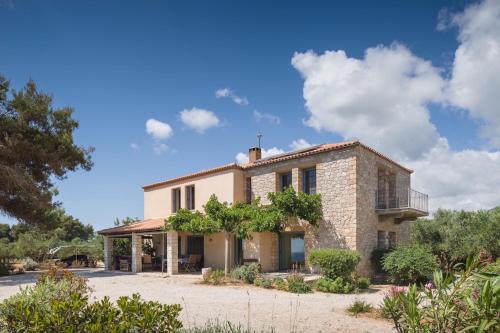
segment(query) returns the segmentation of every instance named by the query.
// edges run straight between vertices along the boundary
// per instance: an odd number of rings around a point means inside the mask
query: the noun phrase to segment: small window
[[[190,210],[194,210],[195,208],[195,186],[193,185],[189,186],[186,186],[186,209]]]
[[[396,232],[389,232],[388,235],[388,243],[389,248],[393,248],[396,247],[397,241],[396,236]]]
[[[283,191],[286,187],[291,186],[292,186],[292,174],[291,172],[287,172],[287,173],[280,174],[280,190]]]
[[[378,239],[377,240],[377,248],[380,249],[387,249],[386,234],[386,232],[384,231],[378,231],[377,234]]]
[[[252,199],[252,192],[251,177],[247,177],[245,181],[246,181],[245,186],[245,199],[246,203],[251,203]]]
[[[174,188],[176,189],[172,189],[172,213],[176,213],[181,207],[181,192],[180,188]]]
[[[311,169],[307,169],[303,170],[303,192],[309,194],[315,194],[316,192],[316,169],[314,168],[309,168]]]

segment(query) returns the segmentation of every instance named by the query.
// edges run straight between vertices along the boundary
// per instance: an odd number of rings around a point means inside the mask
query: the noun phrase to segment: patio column
[[[167,263],[167,272],[169,275],[178,274],[178,233],[174,231],[168,231],[167,234],[167,251],[166,255]]]
[[[113,238],[112,238],[108,236],[104,236],[103,238],[104,244],[104,259],[105,269],[107,270],[111,270],[114,268],[112,267],[113,261]]]
[[[132,232],[132,272],[136,273],[142,271],[142,236]]]

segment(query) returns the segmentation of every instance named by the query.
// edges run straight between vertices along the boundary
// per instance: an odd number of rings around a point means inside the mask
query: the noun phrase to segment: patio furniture
[[[185,264],[184,265],[184,270],[187,272],[194,272],[196,271],[197,259],[197,255],[189,255],[189,257],[187,259]]]
[[[119,260],[119,267],[120,271],[130,271],[130,266],[128,260],[127,260],[121,259],[123,260]]]
[[[142,262],[143,268],[148,268],[152,269],[153,267],[152,261],[152,257],[149,255],[144,255],[142,259]]]
[[[164,268],[167,263],[167,259],[165,258],[164,257],[161,261],[161,269],[162,273],[164,272]]]

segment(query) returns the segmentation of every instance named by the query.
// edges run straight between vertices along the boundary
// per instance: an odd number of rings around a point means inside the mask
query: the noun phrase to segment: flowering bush
[[[435,271],[432,283],[427,283],[421,292],[414,283],[407,288],[395,287],[391,288],[384,299],[382,306],[382,314],[393,321],[395,328],[398,332],[455,332],[462,331],[497,332],[500,325],[500,271],[493,272],[477,259],[468,259],[465,268],[457,278],[451,275],[444,276],[442,271]]]

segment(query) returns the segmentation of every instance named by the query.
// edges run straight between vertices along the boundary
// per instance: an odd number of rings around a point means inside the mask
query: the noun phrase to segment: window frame
[[[317,192],[317,181],[316,166],[313,167],[309,168],[307,168],[302,170],[302,191],[307,194],[316,194]],[[308,173],[314,171],[314,192],[311,192],[311,185],[309,182],[310,178],[308,177]]]
[[[251,177],[246,177],[245,180],[245,201],[248,205],[249,204],[252,202],[252,186]]]
[[[292,173],[290,170],[289,172],[279,173],[279,186],[280,191],[283,191],[286,187],[293,186]],[[289,178],[289,185],[288,183],[285,187],[283,182],[284,178],[285,177]]]
[[[176,187],[171,189],[172,202],[171,200],[172,208],[171,206],[172,213],[176,213],[178,210],[182,208],[181,203],[181,188],[179,187]],[[178,200],[178,204],[176,204],[177,202]],[[178,192],[178,196],[177,194]]]
[[[185,205],[186,209],[191,210],[195,210],[195,194],[196,196],[195,186],[196,185],[193,184],[185,186]]]

